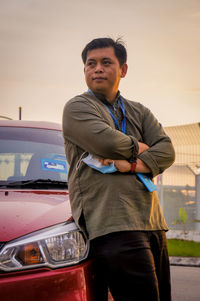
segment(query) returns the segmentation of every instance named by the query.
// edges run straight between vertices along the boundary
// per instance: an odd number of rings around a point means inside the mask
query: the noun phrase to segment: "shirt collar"
[[[115,99],[114,103],[112,105],[105,97],[105,96],[99,93],[96,93],[92,92],[95,96],[96,97],[104,103],[105,105],[110,106],[115,106],[119,103],[120,95],[120,91],[118,91],[118,92]]]

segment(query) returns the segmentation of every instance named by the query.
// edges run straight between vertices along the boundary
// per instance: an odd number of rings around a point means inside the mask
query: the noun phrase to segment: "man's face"
[[[125,77],[127,70],[127,66],[125,63],[121,67],[112,47],[107,48],[101,48],[88,51],[87,55],[87,59],[85,65],[84,70],[86,82],[88,87],[94,92],[103,94],[107,99],[108,101],[113,102],[115,98],[118,91],[119,82],[122,77]]]

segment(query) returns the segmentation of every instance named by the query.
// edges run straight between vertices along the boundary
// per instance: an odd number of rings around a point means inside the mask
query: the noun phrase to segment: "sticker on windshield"
[[[49,159],[42,158],[40,159],[41,163],[41,166],[42,170],[49,171],[53,171],[58,172],[67,173],[67,163],[65,161]]]

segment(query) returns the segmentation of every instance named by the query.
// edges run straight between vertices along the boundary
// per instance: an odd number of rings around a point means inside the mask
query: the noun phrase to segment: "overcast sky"
[[[14,119],[18,119],[18,107],[22,106],[22,119],[27,120],[40,120],[61,122],[63,107],[66,101],[77,94],[84,92],[87,88],[84,81],[83,66],[80,55],[83,48],[91,39],[98,37],[122,37],[126,44],[128,53],[128,75],[121,81],[120,90],[123,96],[131,100],[139,101],[152,110],[154,114],[163,125],[167,126],[191,123],[200,121],[200,0],[97,0],[0,0],[0,115],[8,116]]]

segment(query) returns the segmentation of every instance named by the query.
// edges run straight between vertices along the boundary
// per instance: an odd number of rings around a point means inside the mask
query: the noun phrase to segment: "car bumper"
[[[90,301],[94,301],[93,288],[93,278],[92,261],[88,261],[75,266],[62,268],[54,270],[46,269],[39,269],[0,274],[0,296],[1,301],[24,301],[26,300],[33,301],[37,300],[42,301]]]

